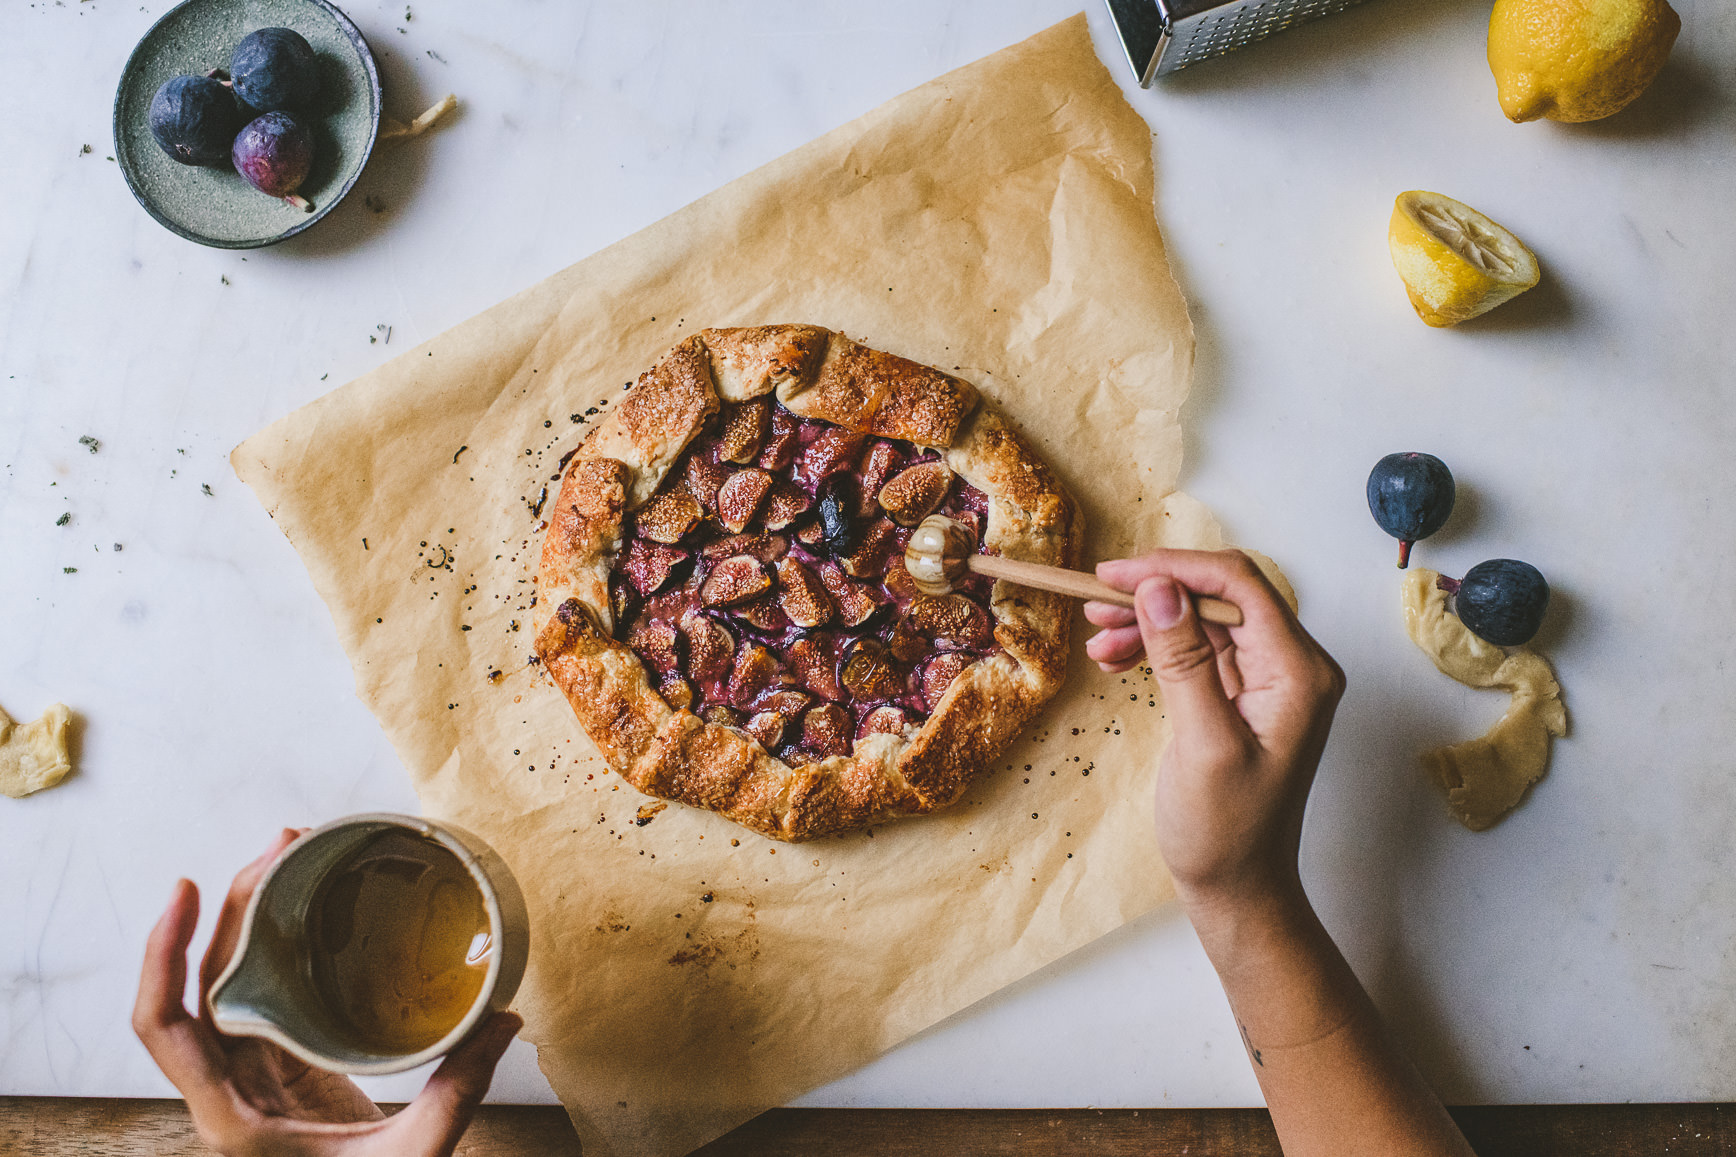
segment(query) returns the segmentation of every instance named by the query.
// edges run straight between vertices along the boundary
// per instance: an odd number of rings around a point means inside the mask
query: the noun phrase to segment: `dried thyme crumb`
[[[55,526],[65,526],[69,524],[72,517],[69,511],[61,515],[55,522]]]
[[[63,574],[74,574],[78,572],[78,568],[69,566],[67,567],[63,567]]]
[[[208,483],[201,483],[201,491],[207,496],[214,496],[214,493]]]
[[[101,444],[97,438],[87,434],[79,437],[78,443],[86,447],[93,455],[99,451]]]

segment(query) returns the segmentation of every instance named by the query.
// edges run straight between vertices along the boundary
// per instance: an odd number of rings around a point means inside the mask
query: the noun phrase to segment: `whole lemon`
[[[1500,106],[1511,121],[1522,122],[1544,117],[1563,122],[1585,122],[1610,116],[1630,103],[1650,85],[1666,61],[1682,25],[1678,15],[1665,0],[1496,0],[1491,14],[1487,50],[1488,61],[1497,84]]]

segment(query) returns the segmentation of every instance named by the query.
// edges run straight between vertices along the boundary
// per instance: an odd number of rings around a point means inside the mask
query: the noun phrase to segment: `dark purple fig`
[[[245,122],[245,114],[229,88],[216,79],[196,76],[178,76],[166,82],[158,89],[151,102],[148,115],[150,129],[158,144],[170,158],[182,164],[220,167],[229,162],[232,143]]]
[[[233,52],[230,67],[231,82],[236,95],[252,109],[260,113],[304,108],[313,102],[320,89],[320,75],[316,53],[305,38],[289,28],[272,27],[260,29],[243,38]]]
[[[833,557],[841,559],[849,555],[854,549],[854,537],[849,516],[850,504],[842,486],[834,481],[822,485],[819,495],[819,507],[821,535],[819,543]]]
[[[313,205],[296,193],[310,170],[314,152],[313,137],[307,127],[288,113],[275,111],[266,113],[246,125],[234,140],[230,155],[236,171],[254,187],[271,196],[279,197],[305,212],[313,212]]]
[[[1423,452],[1404,452],[1386,455],[1375,465],[1368,478],[1365,489],[1369,508],[1378,525],[1391,536],[1400,540],[1398,566],[1405,569],[1413,542],[1429,537],[1445,524],[1453,508],[1455,497],[1455,484],[1451,472],[1439,458]]]
[[[1482,639],[1500,646],[1519,646],[1529,641],[1540,627],[1551,595],[1547,582],[1535,567],[1518,559],[1493,559],[1473,566],[1459,582],[1442,575],[1436,585],[1454,596],[1454,609],[1465,626]]]

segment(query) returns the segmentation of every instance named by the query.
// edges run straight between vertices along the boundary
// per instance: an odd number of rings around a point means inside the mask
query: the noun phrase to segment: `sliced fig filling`
[[[903,553],[914,525],[937,511],[966,525],[981,552],[987,497],[948,468],[936,452],[903,441],[872,437],[796,416],[770,398],[721,407],[669,472],[663,488],[631,517],[611,581],[616,635],[640,655],[664,698],[710,722],[740,729],[794,766],[849,752],[853,743],[875,734],[904,734],[931,715],[948,686],[974,661],[998,650],[988,605],[991,582],[972,574],[941,600],[919,594],[903,566]]]

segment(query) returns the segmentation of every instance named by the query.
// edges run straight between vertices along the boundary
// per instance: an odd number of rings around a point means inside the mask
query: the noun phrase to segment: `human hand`
[[[1198,924],[1200,915],[1303,901],[1296,860],[1305,803],[1345,682],[1338,664],[1309,636],[1256,565],[1244,553],[1159,550],[1140,558],[1099,563],[1096,574],[1111,587],[1135,593],[1135,610],[1088,601],[1084,615],[1103,630],[1087,643],[1087,653],[1106,671],[1122,671],[1148,658],[1175,735],[1158,770],[1156,798],[1159,844],[1182,901]],[[1243,625],[1230,628],[1200,622],[1188,593],[1223,598],[1242,609]]]
[[[496,1013],[448,1054],[414,1102],[388,1119],[350,1078],[311,1067],[274,1044],[257,1038],[225,1036],[212,1025],[207,994],[235,950],[247,905],[270,861],[301,833],[286,828],[265,853],[242,870],[233,880],[199,969],[199,1014],[190,1016],[183,1005],[188,950],[199,915],[198,890],[189,880],[178,880],[166,910],[148,938],[133,1022],[134,1030],[167,1077],[185,1097],[201,1140],[227,1157],[449,1157],[490,1085],[494,1068],[523,1021],[513,1013]]]

